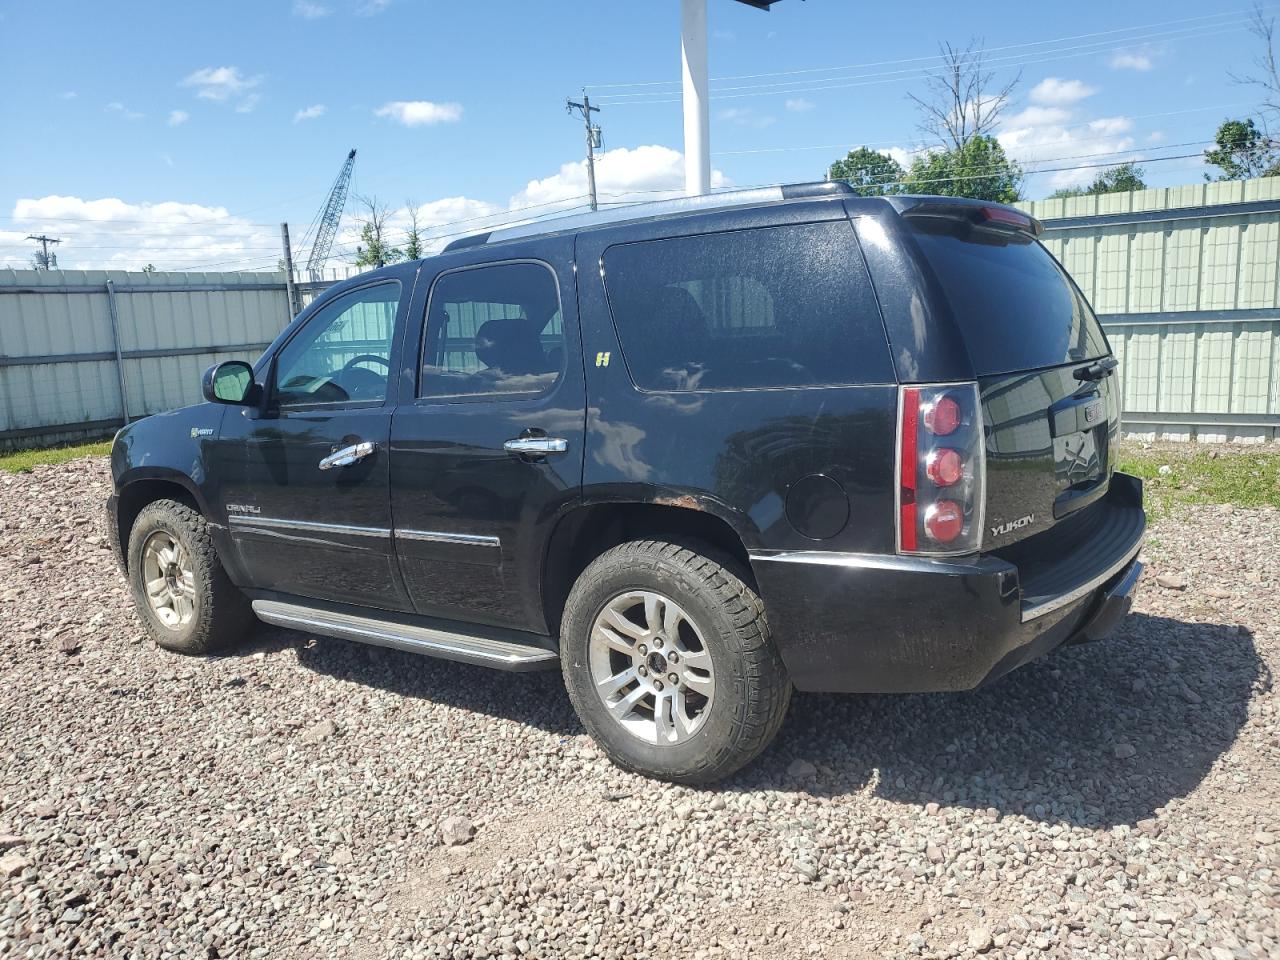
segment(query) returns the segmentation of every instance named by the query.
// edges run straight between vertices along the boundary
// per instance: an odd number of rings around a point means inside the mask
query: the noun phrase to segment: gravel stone
[[[440,825],[440,833],[442,841],[446,846],[460,846],[469,842],[474,838],[476,831],[475,825],[467,818],[460,816],[452,816],[443,820]]]
[[[803,780],[813,778],[817,772],[816,767],[810,762],[802,758],[798,758],[790,763],[787,769],[787,776],[796,780]]]
[[[982,957],[1267,960],[1280,955],[1280,707],[1280,552],[1273,547],[1280,518],[1273,509],[1185,508],[1157,520],[1144,550],[1149,569],[1195,586],[1170,590],[1149,573],[1138,587],[1134,610],[1111,639],[1062,649],[972,692],[882,697],[797,694],[778,740],[756,763],[712,788],[674,787],[627,774],[607,763],[574,717],[557,673],[514,675],[265,627],[228,655],[190,660],[143,642],[127,589],[100,534],[98,511],[110,488],[104,457],[0,477],[0,836],[24,841],[0,852],[0,956],[26,960],[206,958],[469,960],[522,956],[542,960],[771,960],[978,957],[970,935],[990,934]],[[444,847],[442,824],[455,816],[480,827],[465,846]],[[77,654],[59,653],[61,636],[78,640]]]

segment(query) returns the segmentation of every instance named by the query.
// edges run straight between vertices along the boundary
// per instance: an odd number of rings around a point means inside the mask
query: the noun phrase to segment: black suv
[[[581,721],[619,765],[669,780],[706,783],[739,768],[767,745],[783,721],[792,691],[916,692],[971,689],[1063,644],[1103,637],[1129,609],[1145,522],[1139,481],[1112,470],[1119,418],[1114,359],[1091,307],[1037,237],[1041,225],[1012,208],[943,197],[860,198],[830,182],[643,205],[509,228],[456,241],[438,256],[380,269],[332,287],[288,326],[257,363],[223,362],[204,375],[205,403],[132,423],[115,438],[109,519],[143,622],[161,647],[198,654],[241,640],[253,616],[272,624],[510,670],[560,667]]]

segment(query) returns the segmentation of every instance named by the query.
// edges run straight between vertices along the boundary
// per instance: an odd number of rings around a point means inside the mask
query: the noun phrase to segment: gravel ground
[[[1058,652],[977,693],[908,697],[798,696],[775,746],[737,778],[709,791],[659,785],[615,770],[581,731],[556,674],[513,676],[285,631],[264,631],[237,655],[192,661],[145,644],[96,522],[109,483],[104,460],[90,458],[0,479],[0,957],[735,957],[1035,956],[1260,958],[1280,956],[1280,702],[1270,680],[1280,658],[1275,511],[1215,507],[1168,517],[1155,532],[1135,612],[1110,642]]]

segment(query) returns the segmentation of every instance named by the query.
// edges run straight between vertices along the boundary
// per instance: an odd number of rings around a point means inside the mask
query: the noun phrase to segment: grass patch
[[[1176,446],[1168,444],[1155,445],[1145,450],[1137,443],[1127,442],[1121,446],[1118,469],[1143,478],[1148,512],[1154,518],[1166,515],[1177,506],[1186,505],[1230,503],[1241,507],[1280,506],[1280,454],[1270,445],[1264,448],[1212,447],[1192,443]]]
[[[10,453],[0,453],[0,470],[15,473],[29,472],[34,466],[41,464],[58,464],[83,457],[109,454],[111,447],[111,440],[76,445],[50,448],[21,450]]]

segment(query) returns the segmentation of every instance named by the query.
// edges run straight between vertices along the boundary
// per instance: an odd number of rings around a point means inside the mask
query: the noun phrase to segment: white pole
[[[682,0],[682,31],[681,35],[684,117],[685,187],[687,195],[700,195],[710,192],[711,178],[708,88],[707,0]]]

